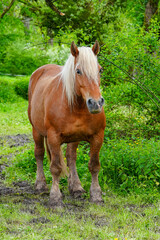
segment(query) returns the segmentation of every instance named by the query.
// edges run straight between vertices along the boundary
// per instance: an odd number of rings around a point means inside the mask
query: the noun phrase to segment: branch
[[[34,12],[39,11],[41,14],[41,9],[40,8],[42,7],[38,6],[35,6],[28,2],[24,0],[25,1],[21,0],[18,0],[18,2],[23,3],[23,4],[28,6],[30,8],[33,13],[36,13]]]
[[[9,11],[13,4],[14,4],[15,0],[12,0],[9,6],[8,7],[7,6],[5,10],[4,8],[4,10],[0,17],[2,19],[7,12]]]
[[[60,11],[59,10],[52,2],[52,0],[45,0],[46,4],[54,11],[60,15],[63,16],[66,14],[64,13],[63,13]]]
[[[157,107],[159,109],[160,109],[160,105],[158,105],[155,101],[149,94],[150,93],[159,103],[160,101],[160,100],[150,89],[149,90],[147,86],[142,86],[141,82],[139,81],[141,80],[135,79],[137,78],[131,76],[126,70],[120,67],[105,57],[102,57],[111,64],[115,66],[125,73],[133,83],[139,86],[143,91],[152,101]]]

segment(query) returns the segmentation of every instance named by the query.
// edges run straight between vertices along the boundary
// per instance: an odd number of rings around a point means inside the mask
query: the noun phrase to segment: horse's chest
[[[61,138],[62,137],[64,142],[77,141],[83,140],[87,140],[89,137],[95,133],[95,127],[93,126],[97,126],[92,123],[92,121],[85,121],[81,119],[77,119],[73,121],[72,121],[64,126],[63,130],[61,134]]]

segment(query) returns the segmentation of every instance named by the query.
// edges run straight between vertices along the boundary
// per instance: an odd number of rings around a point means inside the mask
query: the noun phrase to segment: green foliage
[[[155,139],[151,139],[150,141],[144,139],[136,138],[134,141],[120,140],[122,141],[111,140],[107,140],[107,147],[103,148],[101,152],[101,157],[102,171],[100,174],[100,180],[102,176],[103,181],[102,183],[104,187],[108,184],[114,187],[119,191],[126,192],[130,192],[134,191],[138,193],[140,192],[153,191],[155,189],[160,190],[159,181],[160,183],[160,173],[159,152],[160,150],[159,145],[159,141],[155,141]]]
[[[134,141],[128,140],[109,140],[108,137],[104,144],[100,153],[101,171],[100,169],[99,180],[100,184],[105,192],[110,188],[125,194],[129,192],[133,192],[140,193],[145,192],[160,191],[160,174],[159,151],[160,151],[159,142],[154,139],[148,140],[137,138],[134,139]],[[77,167],[80,178],[86,189],[89,190],[91,180],[91,176],[88,172],[89,150],[88,145],[83,145],[78,148],[77,153]]]
[[[31,47],[30,41],[34,41],[35,45],[37,40],[42,42],[42,36],[38,33],[38,29],[31,28],[26,34],[26,30],[22,22],[19,18],[12,16],[5,15],[5,17],[1,20],[0,25],[0,73],[6,73],[27,75],[30,74],[39,67],[47,63],[48,63],[48,56],[47,56],[44,48],[40,50],[39,48]]]
[[[14,85],[16,94],[22,97],[27,100],[28,100],[28,89],[29,81],[28,79],[24,79],[23,77],[23,79],[16,81]]]
[[[102,94],[105,100],[105,107],[104,105],[106,116],[106,122],[107,124],[106,129],[105,136],[111,139],[118,138],[129,138],[133,139],[135,136],[138,137],[148,138],[159,136],[159,115],[158,115],[154,105],[143,93],[139,88],[139,87],[130,83],[124,82],[115,84],[111,83],[110,86],[106,87]]]
[[[48,58],[45,54],[44,56],[44,52],[38,52],[38,49],[32,49],[34,48],[28,49],[24,49],[25,44],[24,42],[20,43],[21,42],[12,43],[12,45],[6,46],[5,47],[5,51],[6,53],[3,52],[3,60],[0,65],[1,72],[6,73],[28,75],[32,73],[34,71],[39,67],[43,65],[48,63]]]
[[[69,49],[70,43],[69,46],[65,47],[67,46],[62,45],[61,47],[57,46],[53,47],[54,48],[49,48],[46,53],[47,53],[48,59],[49,57],[49,62],[52,63],[60,65],[64,65],[66,60],[68,57],[70,53],[70,47]]]
[[[13,86],[12,84],[7,81],[3,80],[0,80],[0,103],[13,102],[15,102],[17,99],[17,97],[14,91]]]
[[[19,97],[18,96],[25,98],[23,99],[28,99],[28,91],[29,77],[10,77],[2,76],[4,77],[0,77],[0,103],[9,103],[7,102],[13,103],[19,101]]]
[[[159,123],[160,97],[159,86],[160,80],[159,57],[159,46],[158,35],[159,23],[155,20],[151,23],[150,31],[146,33],[143,29],[136,29],[134,25],[122,14],[118,25],[122,28],[120,32],[116,32],[112,23],[108,29],[108,36],[106,40],[107,43],[102,47],[100,52],[99,61],[104,70],[102,78],[103,95],[105,99],[105,109],[107,120],[108,131],[110,132],[109,137],[115,138],[116,133],[121,136],[127,136],[132,137],[132,135],[136,135],[141,132],[144,137],[152,137],[159,134]],[[142,116],[146,121],[139,121]],[[124,22],[126,23],[124,27]]]

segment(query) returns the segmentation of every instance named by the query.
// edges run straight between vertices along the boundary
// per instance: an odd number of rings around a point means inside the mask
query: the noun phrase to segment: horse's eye
[[[103,69],[102,67],[99,71],[100,74],[103,73]]]
[[[80,69],[76,69],[76,73],[79,75],[82,75],[82,71],[81,73]]]

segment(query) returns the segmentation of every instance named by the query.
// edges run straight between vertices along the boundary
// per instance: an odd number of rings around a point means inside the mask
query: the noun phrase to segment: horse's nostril
[[[87,103],[90,107],[93,103],[93,100],[91,98],[87,100]]]
[[[104,99],[105,98],[101,97],[101,102],[102,106],[104,103]]]
[[[104,102],[104,98],[102,96],[98,102],[100,106],[103,106]]]

